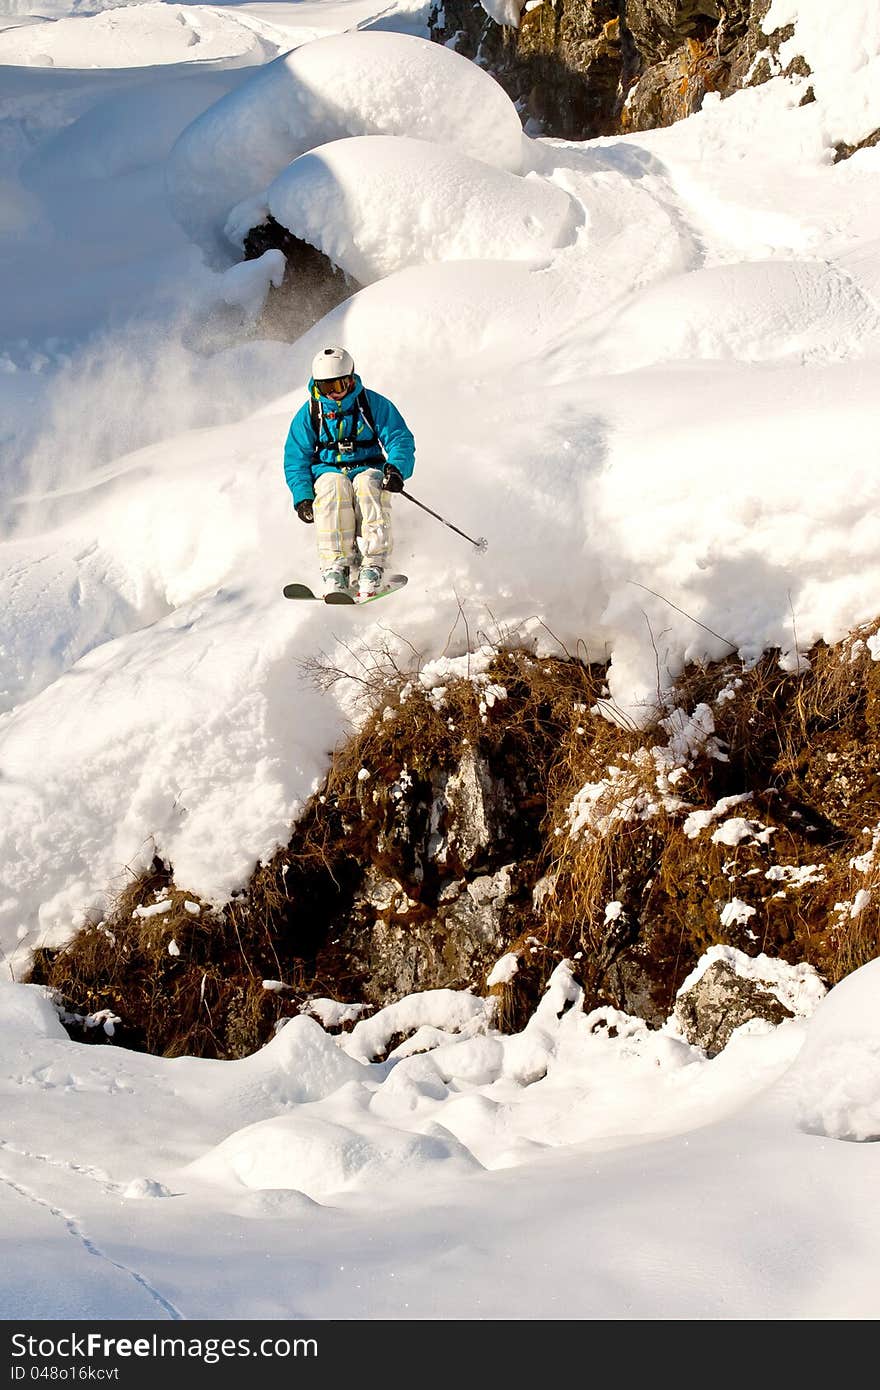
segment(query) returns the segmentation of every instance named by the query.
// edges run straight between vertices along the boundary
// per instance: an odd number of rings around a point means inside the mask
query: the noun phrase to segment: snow
[[[722,822],[713,832],[710,838],[712,842],[734,847],[744,842],[767,843],[774,832],[773,828],[764,826],[761,822],[750,820],[740,817],[732,817]]]
[[[764,1032],[742,1030],[712,1062],[674,1036],[609,1009],[584,1014],[566,964],[560,963],[544,1002],[521,1035],[454,1033],[463,1020],[452,995],[432,1013],[448,1039],[433,1050],[378,1063],[354,1060],[312,1019],[293,1020],[258,1054],[231,1064],[83,1047],[68,1041],[40,989],[0,985],[0,1052],[4,1098],[25,1087],[29,1105],[6,1106],[0,1195],[7,1252],[0,1283],[8,1317],[254,1318],[523,1317],[755,1318],[866,1317],[874,1310],[871,1271],[880,1239],[871,1153],[848,1141],[877,1137],[878,962],[874,962],[819,1000],[803,990],[796,1018]],[[759,958],[754,967],[783,979],[787,968]],[[795,1255],[807,1239],[812,1253],[809,1272]]]
[[[780,45],[779,60],[783,68],[796,56],[804,56],[811,70],[810,82],[821,105],[832,140],[855,144],[876,130],[876,89],[880,74],[880,13],[872,0],[849,0],[829,25],[827,7],[822,0],[774,0],[761,25],[766,34],[794,23],[793,36]]]
[[[719,799],[712,808],[690,812],[685,818],[682,824],[682,829],[687,838],[697,838],[703,830],[734,807],[749,802],[752,798],[752,792],[748,792],[725,797]]]
[[[791,1083],[796,1096],[800,1123],[808,1133],[853,1142],[876,1141],[880,1136],[880,1089],[878,1067],[880,1048],[877,1013],[869,1004],[867,991],[880,975],[880,961],[873,961],[843,981],[830,994],[819,1010],[792,1071]]]
[[[0,64],[84,69],[114,67],[143,68],[185,61],[197,45],[199,62],[223,61],[228,64],[241,65],[264,62],[283,49],[286,35],[271,26],[217,7],[143,3],[69,18],[0,32]]]
[[[509,983],[519,971],[519,958],[515,952],[508,952],[501,956],[495,963],[486,977],[486,985],[488,989],[497,985]]]
[[[488,15],[500,25],[519,29],[522,12],[530,7],[522,4],[522,0],[480,0],[481,5]]]
[[[222,233],[229,214],[239,203],[259,197],[296,157],[326,143],[350,136],[403,136],[447,146],[504,170],[520,172],[524,140],[515,107],[502,89],[475,64],[445,48],[405,34],[372,32],[333,36],[302,46],[259,69],[247,82],[209,109],[182,133],[167,164],[168,186],[177,217],[190,234],[209,248],[226,245]]]
[[[124,7],[80,13],[61,1],[0,31],[0,395],[4,457],[0,543],[0,1115],[0,1299],[6,1317],[856,1318],[873,1316],[880,1237],[871,1149],[878,1119],[878,962],[865,966],[821,999],[808,977],[791,986],[796,1017],[776,1029],[742,1031],[710,1062],[674,1035],[604,1009],[588,1017],[563,963],[533,1020],[514,1038],[495,1031],[492,1000],[457,991],[414,997],[362,1018],[344,1000],[316,1001],[255,1056],[225,1064],[71,1043],[45,994],[17,981],[35,945],[63,941],[157,853],[171,862],[188,911],[227,899],[286,836],[361,706],[353,681],[319,692],[300,664],[320,653],[339,667],[381,643],[439,699],[450,678],[485,674],[492,643],[468,656],[469,634],[511,634],[540,655],[566,647],[611,664],[603,712],[625,724],[654,720],[682,664],[779,648],[788,667],[820,636],[829,642],[875,616],[880,580],[880,484],[870,451],[880,375],[880,150],[833,165],[833,147],[879,127],[876,7],[854,0],[831,26],[814,0],[774,0],[772,20],[789,15],[814,75],[744,91],[667,130],[582,143],[523,139],[511,101],[477,65],[415,38],[425,7],[336,3]],[[368,385],[396,400],[419,442],[413,494],[489,546],[483,555],[401,498],[394,503],[395,561],[411,578],[390,609],[328,613],[278,601],[283,582],[314,577],[313,536],[292,517],[279,456],[315,350],[343,340]],[[279,260],[239,268],[223,229],[233,208],[288,181],[300,160],[343,171],[345,192],[320,232],[379,277],[290,344],[258,337],[251,322]],[[639,813],[670,804],[680,771],[702,749],[721,756],[705,706],[660,731]],[[730,842],[768,832],[721,805],[699,829]],[[471,193],[457,229],[439,218],[460,177]],[[391,246],[379,246],[377,185],[385,172]],[[573,809],[585,829],[602,812],[601,790]],[[414,143],[423,155],[410,189],[399,175]],[[119,1018],[100,1010],[87,1025],[108,1038]],[[790,866],[792,892],[819,866]],[[779,964],[753,957],[761,981]],[[218,256],[213,272],[191,238]],[[363,151],[355,180],[346,150]]]
[[[163,914],[171,910],[173,904],[171,900],[165,900],[148,905],[135,907],[133,915],[139,918],[144,919]]]
[[[736,924],[745,925],[751,917],[755,915],[756,909],[736,896],[722,907],[720,915],[720,924],[726,927]]]
[[[300,156],[272,182],[265,195],[265,205],[276,221],[318,249],[361,284],[369,284],[407,266],[429,261],[482,259],[545,261],[550,250],[573,241],[577,218],[575,206],[565,191],[539,177],[521,178],[473,159],[453,148],[400,136],[372,136],[336,140]],[[248,202],[249,216],[233,209],[226,230],[229,240],[238,240],[252,224],[253,204]]]

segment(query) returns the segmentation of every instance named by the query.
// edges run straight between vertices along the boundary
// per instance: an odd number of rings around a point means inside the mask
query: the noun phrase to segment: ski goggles
[[[315,384],[320,393],[326,395],[340,395],[347,394],[354,386],[354,378],[351,374],[342,377],[318,380]]]

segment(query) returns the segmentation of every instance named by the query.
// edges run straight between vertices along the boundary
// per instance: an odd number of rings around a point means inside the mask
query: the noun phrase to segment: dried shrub
[[[650,730],[609,721],[604,667],[569,656],[539,658],[530,649],[501,647],[436,685],[417,666],[402,671],[390,649],[353,653],[350,670],[313,662],[311,673],[318,683],[351,682],[361,690],[364,713],[358,728],[334,750],[327,776],[280,849],[224,908],[191,913],[169,867],[157,861],[61,951],[38,954],[32,978],[54,987],[70,1013],[88,1018],[108,1009],[121,1019],[118,1040],[168,1055],[240,1056],[255,1049],[310,996],[383,1002],[365,973],[356,896],[370,875],[392,886],[387,903],[370,912],[391,931],[434,931],[442,955],[441,906],[448,885],[516,863],[516,884],[503,912],[504,939],[521,964],[515,977],[495,989],[500,1027],[522,1027],[562,954],[574,958],[589,1006],[609,1003],[657,1023],[669,1015],[677,988],[702,952],[718,942],[815,965],[831,983],[880,953],[880,667],[875,624],[833,646],[817,645],[795,670],[782,670],[776,652],[747,667],[732,659],[686,669]],[[439,857],[431,839],[443,834],[450,785],[469,758],[484,769],[502,812],[491,836],[466,848],[451,838]],[[705,728],[688,753],[670,753],[675,727],[697,712]],[[464,984],[481,991],[494,952],[474,955]],[[749,823],[730,840],[719,828],[731,819]],[[685,822],[689,812],[713,810],[703,828]],[[722,798],[747,796],[739,807],[717,812]],[[285,982],[281,992],[262,988],[266,978]],[[158,915],[142,915],[159,900],[169,906]]]

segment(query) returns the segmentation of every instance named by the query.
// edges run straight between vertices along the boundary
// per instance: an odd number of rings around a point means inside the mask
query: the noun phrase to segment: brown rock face
[[[760,28],[771,0],[547,0],[523,13],[518,31],[501,27],[490,19],[477,0],[437,0],[429,18],[431,36],[489,69],[510,94],[524,118],[544,134],[573,140],[666,126],[700,109],[707,91],[725,95],[771,76],[770,62],[755,62],[763,49],[772,55],[785,32],[768,38]]]
[[[563,138],[577,138],[577,132],[589,128],[597,134],[613,133],[618,119],[624,56],[619,0],[561,0],[559,4],[546,3],[524,14],[516,43],[516,63],[528,85],[527,113]]]
[[[630,132],[666,126],[699,110],[708,91],[725,96],[755,81],[752,73],[758,52],[771,46],[760,25],[769,7],[769,0],[627,0],[626,20],[638,57],[638,72],[628,91],[621,115],[621,128]],[[771,75],[767,62],[757,80],[764,80]]]
[[[625,6],[625,21],[643,61],[648,64],[657,63],[668,57],[688,39],[703,41],[716,29],[724,9],[749,10],[749,4],[720,5],[714,0],[628,0]]]
[[[516,103],[524,120],[533,119],[545,133],[572,139],[584,138],[584,134],[610,134],[616,129],[621,99],[621,75],[631,56],[626,28],[621,25],[622,0],[549,0],[523,14],[519,31],[499,27],[474,0],[452,0],[436,4],[429,19],[431,37],[489,68]]]

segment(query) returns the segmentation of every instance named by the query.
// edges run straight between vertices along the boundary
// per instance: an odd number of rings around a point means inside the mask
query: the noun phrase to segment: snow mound
[[[219,1145],[189,1166],[186,1171],[209,1182],[240,1185],[252,1189],[295,1189],[316,1200],[352,1189],[378,1190],[383,1184],[423,1179],[427,1169],[440,1165],[457,1176],[480,1166],[458,1140],[440,1131],[433,1135],[413,1134],[361,1117],[349,1124],[341,1124],[313,1115],[298,1114],[264,1120],[232,1134]]]
[[[357,135],[402,135],[446,145],[505,170],[518,173],[522,169],[524,141],[516,109],[501,87],[475,64],[443,47],[409,35],[386,32],[359,32],[325,38],[305,45],[268,64],[244,84],[213,105],[182,133],[169,158],[166,181],[175,215],[184,229],[207,249],[223,248],[222,229],[232,207],[262,192],[293,159],[329,141]]]
[[[492,1015],[493,1003],[463,990],[435,989],[408,996],[388,1005],[369,1018],[361,1020],[341,1042],[341,1046],[349,1056],[365,1063],[370,1061],[385,1051],[390,1040],[396,1033],[422,1029],[432,1029],[447,1035],[470,1029],[484,1030]]]
[[[239,18],[228,11],[201,5],[197,8],[149,3],[60,19],[53,23],[21,27],[0,33],[0,63],[23,66],[91,69],[148,67],[181,62],[223,62],[230,66],[240,66],[272,59],[284,47],[284,36],[276,29],[254,18]]]
[[[597,356],[609,371],[628,371],[658,362],[688,359],[731,359],[753,362],[793,358],[823,360],[851,357],[869,338],[880,336],[880,317],[868,294],[855,282],[851,274],[828,261],[753,261],[703,269],[667,279],[632,300],[614,321]]]
[[[827,995],[811,1021],[807,1037],[791,1073],[796,1089],[800,1126],[808,1132],[826,1137],[859,1142],[880,1140],[880,1016],[877,1009],[877,989],[880,984],[880,959],[874,960],[845,978]]]
[[[254,1055],[236,1064],[236,1078],[244,1077],[245,1081],[236,1080],[235,1084],[240,1094],[241,1084],[247,1090],[256,1083],[262,1098],[269,1096],[280,1104],[299,1104],[322,1099],[346,1084],[359,1081],[364,1072],[363,1064],[344,1053],[315,1020],[305,1016],[298,1016],[287,1023],[271,1042]]]
[[[20,985],[2,981],[0,985],[0,1034],[23,1041],[38,1038],[67,1039],[67,1034],[61,1023],[57,1012],[44,988],[36,985]]]
[[[300,238],[312,244],[363,285],[420,262],[484,258],[518,260],[538,258],[572,239],[577,220],[574,205],[566,192],[536,174],[521,178],[476,160],[451,147],[403,137],[377,136],[336,140],[298,158],[269,187],[265,202],[273,217]],[[233,212],[226,230],[231,240],[244,236],[252,222],[252,201]]]

